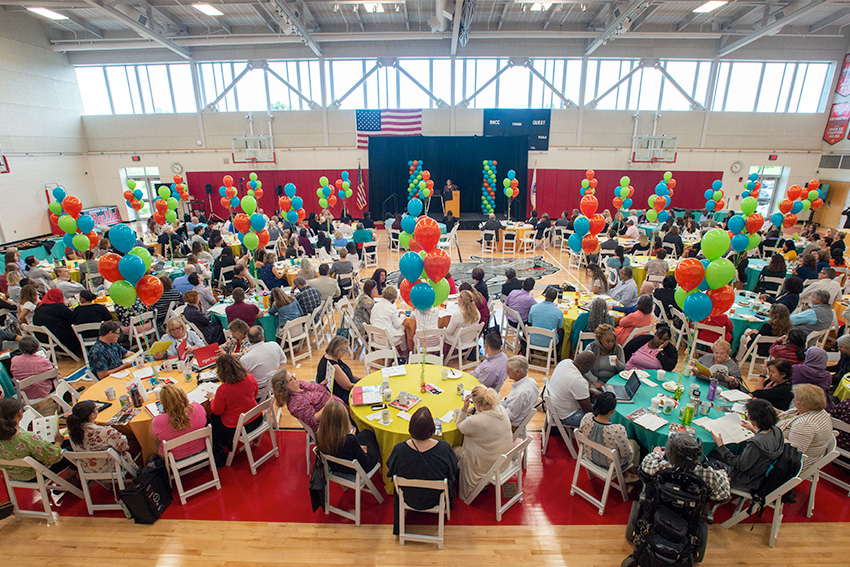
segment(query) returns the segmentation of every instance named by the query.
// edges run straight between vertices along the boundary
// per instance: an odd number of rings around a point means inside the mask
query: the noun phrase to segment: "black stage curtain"
[[[406,211],[409,170],[408,162],[412,160],[422,160],[424,169],[429,171],[436,188],[442,188],[449,178],[458,186],[460,194],[460,214],[481,214],[482,179],[483,163],[484,159],[497,161],[497,168],[494,212],[503,218],[507,210],[507,199],[504,195],[502,180],[507,177],[507,170],[514,169],[520,192],[512,207],[512,218],[525,218],[528,186],[528,152],[529,142],[527,136],[487,137],[417,137],[372,137],[369,141],[369,208],[374,217],[385,213],[402,213]],[[392,195],[396,195],[398,206],[394,207],[391,200],[384,203]],[[431,212],[436,215],[438,204],[431,204]]]

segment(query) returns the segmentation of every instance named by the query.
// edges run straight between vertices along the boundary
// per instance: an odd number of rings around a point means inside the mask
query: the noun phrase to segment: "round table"
[[[749,259],[746,272],[747,276],[747,280],[744,289],[750,291],[754,291],[762,270],[769,262],[768,260],[753,258],[755,259]]]
[[[126,385],[133,377],[132,371],[139,368],[133,368],[125,378],[110,376],[93,384],[81,394],[81,400],[94,400],[102,402],[108,401],[105,394],[106,388],[111,387],[115,389],[116,399],[110,401],[111,406],[98,413],[95,422],[102,426],[120,411],[119,397],[126,394]],[[157,442],[151,430],[152,415],[142,407],[140,412],[128,423],[114,426],[119,432],[132,434],[140,444],[144,460],[147,461],[148,457],[157,452]],[[171,372],[159,372],[159,377],[169,377],[175,380],[177,386],[187,393],[193,390],[197,385],[197,374],[193,372],[191,381],[185,382],[182,373],[173,371]],[[153,403],[155,399],[154,393],[150,393],[143,404]],[[147,390],[151,387],[149,379],[145,379],[141,382]],[[156,363],[158,367],[162,363]]]
[[[404,366],[408,372],[402,376],[388,378],[393,394],[393,400],[402,391],[421,397],[422,401],[411,409],[408,413],[413,414],[421,407],[428,407],[436,420],[452,410],[462,408],[463,402],[456,390],[459,382],[468,390],[479,383],[476,379],[465,371],[460,379],[441,381],[441,370],[446,367],[425,364],[424,369],[426,382],[445,390],[440,394],[420,393],[419,380],[422,366],[418,364]],[[389,407],[391,422],[387,425],[380,424],[380,420],[369,420],[366,416],[377,413],[371,409],[371,405],[351,406],[351,416],[359,430],[370,429],[374,431],[379,445],[382,457],[382,476],[387,494],[393,493],[393,480],[387,477],[387,461],[395,445],[410,439],[409,430],[409,422],[398,417],[398,409]],[[455,421],[442,425],[443,432],[441,439],[453,446],[461,446],[464,436],[458,431]],[[383,379],[381,371],[376,371],[362,378],[357,386],[380,385]]]
[[[447,228],[445,224],[441,222],[437,222],[438,227],[440,228],[441,234],[446,234],[447,232]]]
[[[530,224],[524,223],[507,223],[504,229],[504,232],[507,233],[508,231],[516,233],[516,245],[518,248],[520,242],[526,235],[529,231],[534,230],[534,226]],[[504,244],[505,238],[502,238],[502,247],[504,252]]]
[[[261,300],[257,301],[252,298],[246,297],[245,303],[250,303],[255,305],[260,309],[260,313],[257,317],[255,323],[261,326],[264,332],[264,337],[268,340],[275,340],[279,319],[277,315],[272,316],[268,314],[268,310],[264,308]],[[207,314],[210,318],[218,321],[224,329],[227,329],[228,324],[226,312],[226,307],[233,304],[232,299],[224,302],[220,302],[210,308]]]
[[[672,393],[666,391],[656,380],[657,370],[647,370],[649,377],[657,386],[651,387],[642,383],[634,398],[634,403],[618,403],[610,421],[620,424],[626,428],[629,438],[635,440],[648,451],[657,446],[665,447],[668,436],[668,426],[663,426],[652,432],[630,420],[628,416],[639,408],[649,408],[653,397],[659,394],[665,394],[672,397]],[[704,400],[710,383],[696,379],[691,376],[685,376],[683,382],[685,392],[680,400],[686,404],[689,398],[690,384],[695,383],[699,384],[702,401]],[[692,422],[691,427],[695,428],[696,437],[702,442],[703,450],[706,454],[716,446],[710,433],[706,430]],[[658,414],[669,423],[681,424],[678,408],[674,408],[670,415]],[[618,375],[611,378],[607,383],[613,385],[624,385],[627,381]],[[707,417],[714,419],[722,417],[726,414],[712,407],[709,412]],[[674,381],[678,380],[680,373],[667,371],[665,377],[665,381]],[[716,401],[723,405],[733,405],[722,400],[718,397]],[[694,420],[705,417],[699,414],[694,416]]]
[[[768,320],[767,316],[758,313],[748,306],[750,298],[737,295],[736,302],[733,306],[735,310],[733,314],[730,308],[728,316],[733,325],[733,335],[731,343],[733,348],[732,354],[735,354],[743,334],[748,329],[754,329],[758,331],[764,323]]]
[[[584,294],[577,292],[564,292],[562,297],[572,300],[572,305],[566,302],[562,302],[558,304],[564,313],[563,329],[565,338],[562,343],[560,356],[562,360],[570,357],[570,346],[578,344],[578,334],[586,329],[588,315],[588,311],[579,307],[579,303],[592,300],[595,296]],[[611,310],[609,305],[609,314],[614,318],[615,324],[624,314],[620,312]],[[538,302],[542,301],[541,297]]]
[[[632,276],[639,290],[646,278],[645,264],[654,257],[643,255],[631,255],[627,256],[630,262],[629,266],[632,268]],[[675,275],[675,266],[668,268],[667,275]]]
[[[638,229],[642,231],[646,234],[649,239],[654,231],[659,231],[662,225],[661,223],[646,223],[644,224],[639,224]]]
[[[838,398],[840,401],[844,401],[845,399],[850,398],[850,374],[844,376],[840,381],[834,392],[834,396]]]

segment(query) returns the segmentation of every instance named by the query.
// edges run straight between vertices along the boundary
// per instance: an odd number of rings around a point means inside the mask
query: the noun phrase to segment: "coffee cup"
[[[654,413],[658,413],[660,410],[661,399],[660,396],[656,396],[651,399],[651,404],[650,411]]]
[[[105,393],[107,400],[114,400],[116,397],[116,393],[114,387],[110,387],[105,389]]]
[[[617,366],[618,361],[618,357],[615,355],[609,355],[609,362],[610,366],[615,367]]]
[[[459,416],[461,412],[461,408],[457,408],[453,410],[453,417],[456,423],[458,420]]]
[[[384,424],[388,424],[390,421],[390,411],[387,409],[385,409],[381,411],[381,423]]]
[[[121,395],[119,399],[121,409],[122,408],[124,408],[129,407],[130,403],[129,399],[129,395]]]
[[[657,370],[657,382],[662,383],[666,380],[665,379],[666,371],[662,369],[661,370]]]
[[[441,378],[443,381],[447,381],[448,379],[448,374],[449,370],[447,368],[443,368],[442,370],[441,368]]]
[[[392,390],[388,387],[387,387],[382,390],[382,393],[384,402],[389,403],[392,399]]]
[[[408,401],[408,393],[405,391],[401,391],[403,392],[400,392],[398,397],[399,401],[402,405],[406,405]]]

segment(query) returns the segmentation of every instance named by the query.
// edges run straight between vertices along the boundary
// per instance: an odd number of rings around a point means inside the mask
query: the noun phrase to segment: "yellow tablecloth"
[[[632,269],[632,276],[639,290],[646,277],[645,263],[653,258],[649,256],[636,256],[627,256],[630,260],[630,266]],[[667,275],[675,275],[675,267],[668,268]]]
[[[574,305],[570,308],[563,304],[558,305],[564,312],[564,320],[563,324],[564,338],[561,349],[561,358],[562,360],[570,357],[571,342],[570,337],[573,325],[584,311],[578,308],[578,303],[590,300],[594,297],[586,294],[581,294],[578,292],[565,292],[562,297],[568,298],[574,301]],[[616,323],[623,314],[619,312],[609,311]]]
[[[511,224],[504,229],[504,233],[510,232],[514,232],[516,235],[517,248],[519,245],[519,241],[523,239],[529,231],[534,230],[533,226],[529,224]],[[503,233],[502,245],[504,251],[504,243],[505,239]]]
[[[424,399],[407,413],[412,414],[421,407],[428,407],[435,420],[443,417],[446,413],[463,405],[462,398],[456,393],[459,381],[467,391],[479,382],[474,377],[467,373],[457,380],[441,381],[442,366],[425,365],[425,381],[444,390],[441,394],[420,393],[419,384],[421,365],[406,365],[407,375],[389,378],[390,387],[393,393],[393,400],[402,390]],[[379,420],[371,421],[366,416],[376,413],[369,405],[351,406],[351,415],[359,430],[370,429],[375,433],[382,455],[382,475],[386,492],[392,495],[394,488],[391,479],[387,477],[387,461],[395,445],[410,439],[408,421],[398,417],[398,410],[389,406],[391,421],[390,425],[382,425]],[[453,421],[442,426],[443,434],[441,439],[453,446],[462,445],[463,436],[457,429],[456,425]],[[380,385],[382,381],[382,373],[378,371],[368,375],[358,382],[359,386]]]
[[[241,257],[242,244],[240,242],[237,237],[225,237],[224,240],[226,245],[232,249],[234,256],[237,259]]]
[[[103,402],[108,401],[105,394],[105,389],[111,387],[115,389],[116,399],[111,401],[112,405],[99,413],[95,421],[102,426],[121,409],[119,401],[120,396],[127,394],[126,385],[132,378],[132,371],[137,369],[131,369],[131,374],[123,379],[111,376],[97,382],[83,392],[80,400],[95,400]],[[144,461],[157,452],[156,440],[151,430],[152,415],[143,407],[139,413],[127,424],[114,426],[119,431],[126,434],[132,434],[140,444]],[[185,382],[181,373],[177,372],[160,373],[160,377],[166,376],[174,379],[179,387],[188,393],[197,386],[197,374],[193,373],[191,382]],[[154,393],[150,393],[144,404],[153,403],[155,399]],[[141,380],[146,389],[151,389],[150,380]]]

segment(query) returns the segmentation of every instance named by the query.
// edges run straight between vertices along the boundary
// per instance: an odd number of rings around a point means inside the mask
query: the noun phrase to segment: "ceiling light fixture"
[[[548,11],[552,4],[551,2],[535,2],[530,6],[530,11],[535,12],[539,12]]]
[[[209,4],[203,3],[196,3],[191,5],[199,11],[208,16],[216,17],[221,16],[224,14],[221,11]]]
[[[335,13],[339,12],[339,4],[334,4],[333,8],[333,12]]]
[[[69,18],[66,16],[58,13],[41,7],[26,7],[27,10],[46,18],[54,21],[61,20],[66,20]]]
[[[384,8],[382,3],[363,3],[364,9],[365,7],[366,12],[371,13],[384,13]]]
[[[726,0],[712,0],[707,2],[693,10],[693,13],[709,13],[727,4],[729,2]]]

